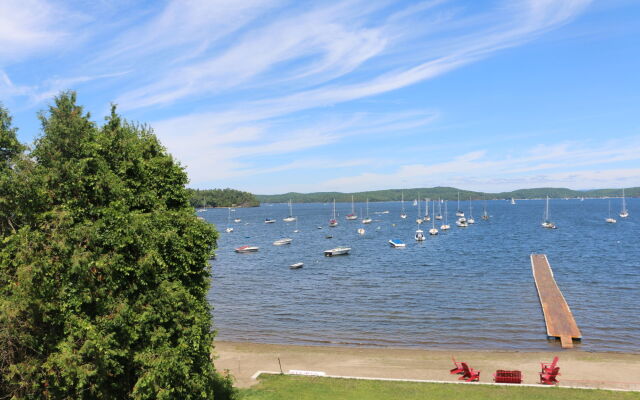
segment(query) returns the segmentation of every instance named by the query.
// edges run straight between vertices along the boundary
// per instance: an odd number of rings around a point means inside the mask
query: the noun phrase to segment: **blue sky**
[[[193,188],[230,187],[266,194],[293,191],[352,191],[444,185],[484,191],[499,191],[543,186],[584,188],[640,186],[640,2],[627,0],[380,1],[360,0],[306,2],[270,0],[81,1],[7,0],[0,1],[0,101],[11,110],[22,141],[30,142],[40,134],[36,113],[46,107],[60,90],[73,89],[98,123],[114,101],[125,118],[150,124],[173,155],[187,168]]]

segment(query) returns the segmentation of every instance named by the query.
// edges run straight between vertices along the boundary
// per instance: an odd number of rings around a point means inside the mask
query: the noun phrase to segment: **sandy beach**
[[[640,354],[606,353],[585,352],[573,350],[569,351],[541,352],[400,349],[394,348],[373,348],[284,345],[215,341],[216,368],[221,371],[229,369],[239,387],[249,387],[257,382],[251,378],[258,371],[279,371],[278,357],[284,372],[292,369],[322,371],[329,375],[425,380],[456,381],[459,376],[449,374],[449,369],[453,367],[451,357],[455,356],[458,361],[467,361],[472,368],[481,370],[481,382],[492,382],[492,375],[497,369],[520,370],[524,375],[524,383],[535,384],[539,381],[540,362],[551,362],[555,354],[560,357],[560,385],[570,387],[587,387],[613,389],[640,390]]]

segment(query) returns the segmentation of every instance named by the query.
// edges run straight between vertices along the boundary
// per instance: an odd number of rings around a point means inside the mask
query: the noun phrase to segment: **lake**
[[[415,242],[417,207],[405,201],[408,219],[400,219],[401,202],[369,203],[373,223],[368,225],[344,219],[351,210],[351,203],[337,203],[339,226],[328,228],[333,204],[293,204],[293,212],[298,218],[299,233],[294,233],[297,223],[281,221],[288,215],[288,204],[263,205],[256,208],[239,208],[230,215],[243,221],[232,223],[235,232],[226,233],[228,209],[210,209],[198,214],[217,226],[220,232],[209,299],[214,306],[213,316],[218,339],[289,344],[469,349],[548,350],[560,348],[559,342],[547,342],[544,320],[532,275],[529,254],[547,253],[557,282],[572,310],[584,338],[577,348],[590,351],[639,352],[640,346],[640,199],[627,199],[630,218],[619,219],[620,199],[610,200],[618,224],[607,224],[608,203],[607,199],[550,199],[550,213],[559,230],[547,230],[540,226],[544,209],[544,200],[519,200],[515,206],[504,200],[488,201],[489,222],[480,219],[484,202],[472,201],[475,224],[465,228],[455,227],[456,201],[448,201],[448,218],[451,229],[420,242]],[[350,256],[324,257],[322,251],[344,244],[352,248]],[[259,246],[258,253],[236,254],[233,249],[245,244]],[[387,242],[394,237],[406,241],[406,248],[391,248]],[[294,238],[291,245],[275,246],[271,242],[284,237]],[[304,262],[303,269],[289,270],[289,264]],[[356,211],[361,218],[365,203],[356,203]],[[461,207],[468,216],[469,202],[462,201]],[[276,218],[276,224],[264,224],[265,217]],[[360,226],[367,230],[364,236],[355,232]],[[426,234],[432,222],[425,222],[422,227]],[[390,214],[374,214],[386,210]]]

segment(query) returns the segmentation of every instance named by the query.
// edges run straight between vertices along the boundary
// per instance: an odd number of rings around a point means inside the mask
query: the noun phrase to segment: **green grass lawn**
[[[360,380],[295,376],[275,375],[262,375],[259,379],[259,384],[249,389],[240,390],[240,400],[269,400],[273,399],[318,400],[329,399],[378,400],[401,399],[405,400],[418,399],[453,399],[472,400],[489,399],[493,400],[532,399],[542,399],[546,400],[561,399],[593,400],[610,399],[640,399],[640,392],[621,392],[598,390],[554,388],[542,388],[510,386],[467,385]]]

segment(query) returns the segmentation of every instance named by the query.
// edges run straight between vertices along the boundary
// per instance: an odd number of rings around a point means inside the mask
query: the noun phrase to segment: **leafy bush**
[[[76,93],[68,92],[57,97],[47,113],[41,113],[42,133],[29,155],[17,140],[8,112],[0,108],[0,195],[0,226],[2,237],[0,250],[0,398],[147,399],[230,399],[235,395],[230,379],[217,373],[210,358],[213,337],[209,305],[206,300],[210,277],[208,257],[216,243],[217,233],[211,225],[196,219],[185,186],[188,177],[161,145],[150,128],[126,122],[117,115],[114,107],[104,126],[97,126],[76,102]]]

